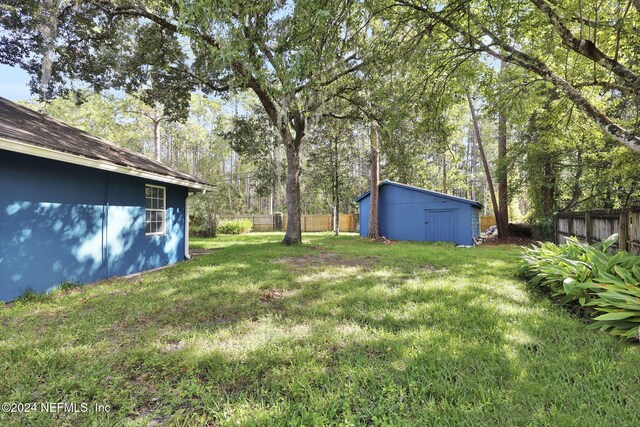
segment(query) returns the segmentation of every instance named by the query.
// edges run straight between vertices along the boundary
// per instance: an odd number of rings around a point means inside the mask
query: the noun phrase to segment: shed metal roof
[[[201,191],[211,186],[206,181],[186,173],[176,170],[136,152],[129,150],[60,121],[0,97],[0,149],[4,149],[105,170],[186,186],[193,190]]]
[[[385,180],[379,184],[379,188],[384,185],[389,185],[398,187],[414,191],[436,196],[448,199],[466,203],[470,204],[479,208],[483,208],[482,204],[476,201],[455,196],[435,191],[429,190],[388,180]],[[368,191],[362,195],[354,201],[359,202],[370,194],[370,191]]]

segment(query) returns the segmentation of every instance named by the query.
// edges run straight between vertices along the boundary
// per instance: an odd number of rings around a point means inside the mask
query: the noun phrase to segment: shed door
[[[425,241],[434,241],[455,242],[455,209],[425,209]]]

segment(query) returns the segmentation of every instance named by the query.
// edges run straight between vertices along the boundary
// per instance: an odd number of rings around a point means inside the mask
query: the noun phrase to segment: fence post
[[[569,213],[569,216],[567,217],[568,225],[568,233],[569,237],[573,236],[574,234],[574,223],[573,218],[574,220],[573,213]]]
[[[592,238],[592,230],[591,213],[589,212],[585,212],[585,234],[586,242],[587,244],[591,244]]]
[[[276,231],[282,231],[283,225],[283,214],[279,212],[278,212],[273,215],[273,230]]]
[[[627,250],[628,234],[628,218],[629,212],[624,209],[620,215],[620,223],[619,236],[618,251]]]

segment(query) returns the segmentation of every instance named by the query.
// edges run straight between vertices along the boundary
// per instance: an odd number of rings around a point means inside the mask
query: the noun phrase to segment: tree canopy
[[[368,189],[372,152],[379,151],[381,177],[480,200],[499,218],[534,221],[548,219],[557,211],[626,205],[640,197],[637,183],[640,178],[640,5],[634,1],[581,2],[515,1],[346,0],[281,2],[176,0],[170,2],[89,0],[75,1],[0,1],[0,62],[26,69],[32,76],[32,91],[42,99],[67,98],[47,105],[48,111],[126,145],[138,147],[166,162],[217,182],[216,203],[223,211],[286,210],[290,217],[284,243],[300,243],[300,214],[304,211],[352,211],[354,196]],[[72,105],[84,102],[92,107],[76,113]],[[470,119],[469,99],[477,113],[475,127]],[[254,208],[251,202],[269,198]]]

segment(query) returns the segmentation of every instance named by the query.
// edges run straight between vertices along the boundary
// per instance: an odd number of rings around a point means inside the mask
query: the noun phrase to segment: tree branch
[[[577,83],[571,84],[577,89],[585,87],[592,87],[594,86],[601,87],[608,90],[616,90],[622,92],[622,93],[635,94],[633,90],[627,86],[622,85],[610,82],[594,80],[595,81]]]
[[[609,57],[603,52],[590,40],[579,39],[575,37],[558,16],[544,0],[530,0],[544,15],[561,37],[564,45],[583,56],[591,60],[615,74],[630,84],[633,91],[640,95],[640,77],[631,70],[614,59]]]
[[[439,22],[448,28],[466,37],[481,50],[497,59],[517,65],[538,75],[558,88],[604,131],[622,144],[636,152],[640,152],[640,136],[619,126],[594,106],[573,86],[567,81],[555,73],[541,60],[516,49],[489,30],[481,23],[478,17],[471,14],[469,17],[474,23],[479,28],[490,38],[492,42],[506,52],[505,54],[499,52],[482,42],[479,37],[474,36],[470,31],[459,26],[439,13],[422,6],[410,3],[405,0],[395,0],[399,5],[412,8]]]
[[[107,13],[112,16],[121,16],[119,15],[142,17],[150,20],[163,28],[175,33],[184,34],[184,31],[180,31],[179,27],[175,24],[151,12],[144,8],[130,5],[119,6],[112,10],[106,9]],[[196,35],[209,45],[217,49],[221,48],[220,47],[218,42],[215,38],[208,34],[197,32]],[[108,1],[107,4],[111,5]]]

